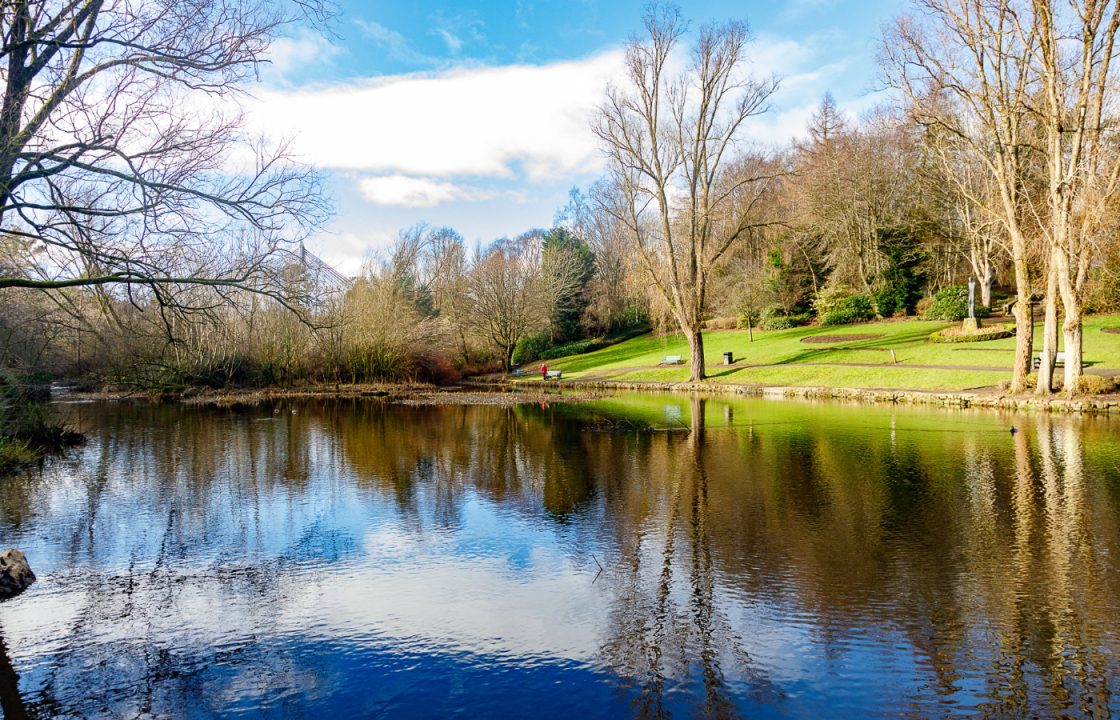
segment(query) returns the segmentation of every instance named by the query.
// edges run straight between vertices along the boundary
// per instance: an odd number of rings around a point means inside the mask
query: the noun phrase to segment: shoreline
[[[395,404],[414,405],[510,405],[546,402],[576,402],[594,400],[604,394],[592,388],[573,388],[569,386],[525,387],[507,383],[466,382],[453,386],[440,386],[408,383],[394,384],[331,384],[284,388],[187,389],[182,392],[101,391],[91,392],[78,391],[54,394],[52,402],[129,401],[172,402],[190,406],[226,407],[249,406],[278,401],[313,399],[333,400],[374,399]]]
[[[544,402],[577,402],[592,401],[612,392],[633,392],[746,396],[777,400],[826,400],[861,403],[986,409],[1032,413],[1120,415],[1120,394],[1075,397],[1023,395],[976,391],[932,391],[878,388],[874,389],[819,386],[768,386],[725,383],[583,380],[576,379],[542,385],[532,381],[482,378],[447,387],[417,384],[320,385],[291,388],[255,388],[216,390],[187,390],[181,393],[146,393],[133,391],[75,392],[56,395],[54,401],[142,400],[200,406],[231,407],[297,399],[379,399],[396,404],[417,405],[521,404]]]
[[[829,400],[870,404],[920,405],[962,409],[973,408],[1021,412],[1042,412],[1062,414],[1120,415],[1120,394],[1115,394],[1069,398],[1058,396],[1014,395],[986,392],[852,388],[819,386],[770,386],[729,383],[707,383],[635,381],[584,381],[576,379],[567,381],[568,387],[579,386],[600,390],[682,393],[688,394],[737,395],[777,400]]]

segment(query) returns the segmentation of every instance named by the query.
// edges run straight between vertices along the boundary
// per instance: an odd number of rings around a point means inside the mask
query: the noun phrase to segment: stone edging
[[[1073,413],[1082,414],[1120,414],[1120,396],[1116,395],[1084,398],[1038,397],[1031,395],[1017,396],[960,392],[940,392],[874,389],[780,386],[755,386],[734,384],[586,381],[574,380],[564,385],[609,390],[652,391],[722,395],[742,395],[774,399],[822,399],[874,403],[886,403],[912,405],[927,405],[957,408],[985,408],[1026,412]]]

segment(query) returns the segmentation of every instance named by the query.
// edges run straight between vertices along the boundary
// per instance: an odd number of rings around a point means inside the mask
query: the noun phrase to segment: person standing
[[[546,380],[547,378],[548,369],[547,364],[543,363],[540,367],[540,371],[542,376],[542,381]]]

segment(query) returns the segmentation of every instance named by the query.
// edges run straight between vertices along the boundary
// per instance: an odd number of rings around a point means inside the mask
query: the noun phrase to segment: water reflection
[[[1120,435],[1108,420],[1036,417],[1008,419],[995,415],[639,395],[576,407],[405,407],[373,402],[303,402],[232,411],[139,405],[81,405],[71,409],[92,440],[73,455],[0,485],[2,544],[23,546],[41,579],[32,591],[0,607],[0,697],[5,717],[292,715],[333,712],[342,716],[603,716],[1106,716],[1117,713],[1120,526]]]

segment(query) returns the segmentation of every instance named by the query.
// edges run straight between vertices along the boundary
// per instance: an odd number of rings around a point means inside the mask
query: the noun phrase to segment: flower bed
[[[980,328],[977,332],[971,332],[959,327],[952,327],[932,333],[929,338],[930,342],[943,343],[962,343],[979,342],[1007,338],[1015,335],[1015,326],[1011,324],[1000,324]]]

